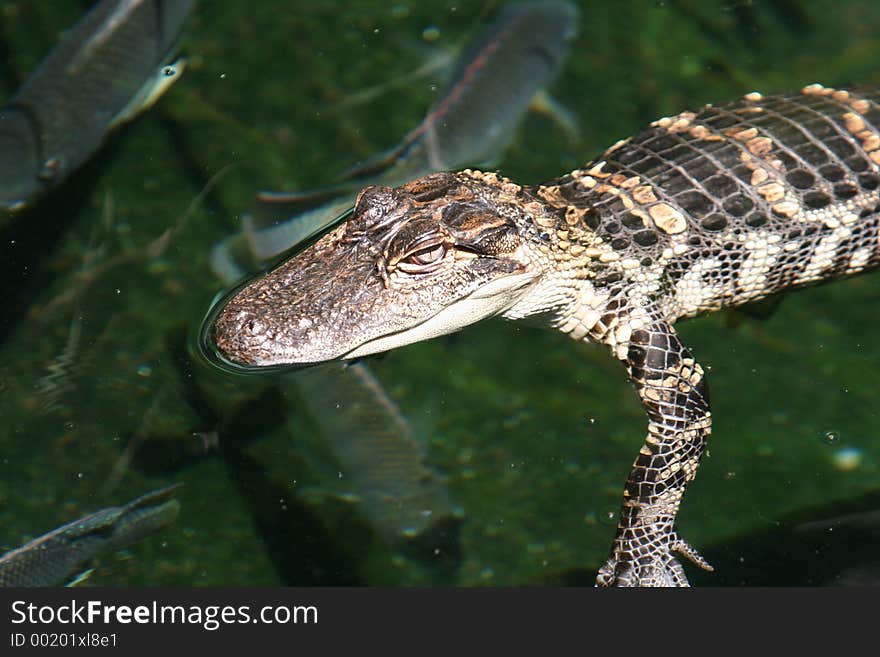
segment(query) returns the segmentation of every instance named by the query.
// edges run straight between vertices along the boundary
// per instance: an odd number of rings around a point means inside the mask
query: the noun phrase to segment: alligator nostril
[[[223,313],[216,322],[215,327],[215,334],[224,342],[228,342],[231,340],[239,340],[243,337],[252,337],[262,335],[266,330],[266,324],[251,312],[246,310],[242,310],[232,313]]]
[[[257,318],[246,314],[241,324],[243,330],[250,334],[252,336],[257,336],[266,332],[266,324]]]

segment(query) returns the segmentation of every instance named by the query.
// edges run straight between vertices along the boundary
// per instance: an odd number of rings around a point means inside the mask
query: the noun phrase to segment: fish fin
[[[250,251],[250,245],[244,233],[236,233],[215,244],[212,248],[209,258],[209,265],[215,276],[222,281],[225,286],[231,286],[241,280],[248,275],[260,271],[259,263],[255,262]]]
[[[363,184],[386,173],[406,157],[406,153],[409,149],[419,138],[412,130],[400,143],[393,147],[376,155],[370,157],[365,160],[346,169],[336,177],[338,181],[361,181]]]
[[[326,488],[318,486],[304,486],[298,488],[296,492],[297,498],[302,500],[306,503],[312,505],[319,505],[324,503],[328,500],[336,500],[344,502],[348,504],[359,504],[363,502],[363,498],[355,493],[341,489]]]
[[[64,585],[65,588],[72,588],[77,586],[83,583],[89,579],[95,569],[94,568],[90,568],[75,576],[72,580]]]
[[[554,98],[544,89],[540,89],[534,95],[529,104],[529,110],[547,116],[562,129],[568,139],[576,143],[580,141],[581,133],[576,115],[567,107]]]
[[[118,508],[119,514],[115,517],[106,540],[108,546],[117,549],[138,541],[157,530],[167,526],[177,518],[180,508],[179,502],[172,497],[181,484],[175,484],[145,494]]]
[[[136,509],[141,509],[158,505],[171,499],[174,493],[184,486],[182,483],[175,483],[146,493],[128,503],[122,507],[125,513],[130,512]]]
[[[353,209],[354,197],[344,196],[327,202],[321,205],[282,220],[268,221],[265,215],[261,220],[255,215],[245,215],[242,220],[243,231],[252,257],[261,263],[271,260],[291,248],[308,240],[315,235],[344,220]]]
[[[342,113],[372,102],[395,88],[403,87],[425,78],[437,78],[444,81],[450,77],[455,60],[460,54],[462,47],[460,46],[444,49],[431,55],[419,66],[409,72],[348,94],[331,108],[336,113]]]
[[[343,194],[359,190],[359,186],[349,183],[340,183],[306,190],[287,192],[282,192],[263,190],[257,192],[255,196],[256,204],[274,213],[282,212],[287,215],[304,211],[333,199]]]

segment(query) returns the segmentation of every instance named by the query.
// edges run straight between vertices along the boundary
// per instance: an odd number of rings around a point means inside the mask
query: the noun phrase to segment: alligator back
[[[537,194],[560,207],[573,204],[583,210],[578,218],[600,237],[613,271],[604,281],[638,286],[660,305],[669,320],[748,302],[782,290],[859,272],[879,265],[878,212],[880,194],[880,89],[866,88],[845,91],[810,85],[797,94],[765,96],[753,92],[734,103],[715,105],[655,121],[648,129],[611,147],[597,163],[536,188]]]

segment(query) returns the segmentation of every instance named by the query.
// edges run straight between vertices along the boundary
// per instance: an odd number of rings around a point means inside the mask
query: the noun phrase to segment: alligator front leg
[[[597,586],[687,586],[688,582],[681,564],[675,559],[674,552],[685,556],[705,569],[712,570],[711,566],[679,536],[675,528],[675,521],[681,499],[687,486],[694,478],[711,429],[711,418],[707,386],[703,370],[680,341],[672,326],[659,318],[632,332],[625,350],[625,364],[649,419],[647,439],[635,461],[626,483],[619,523],[610,558],[600,570],[597,579]]]

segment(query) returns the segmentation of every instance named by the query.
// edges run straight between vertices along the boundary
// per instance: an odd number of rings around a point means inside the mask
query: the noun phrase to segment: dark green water
[[[173,526],[126,551],[103,556],[88,585],[291,585],[320,583],[502,585],[587,582],[607,554],[623,481],[643,438],[645,421],[622,369],[604,352],[553,334],[492,320],[445,339],[407,347],[368,362],[414,426],[428,436],[431,462],[446,474],[448,488],[464,511],[458,568],[436,567],[386,546],[342,501],[309,502],[299,491],[317,477],[301,448],[315,428],[283,379],[232,377],[196,361],[191,372],[236,450],[204,450],[212,425],[187,397],[179,356],[219,288],[207,262],[210,247],[236,229],[256,189],[302,189],[328,184],[337,172],[391,146],[420,121],[435,95],[428,79],[399,84],[365,104],[349,105],[355,93],[403,76],[472,33],[498,2],[269,1],[200,3],[189,20],[181,44],[191,66],[158,106],[115,134],[98,156],[43,203],[0,229],[0,544],[11,548],[74,517],[180,481],[181,515]],[[819,583],[854,566],[865,534],[830,533],[804,557],[800,535],[782,532],[788,525],[880,506],[880,348],[878,336],[880,277],[875,274],[793,294],[766,320],[724,313],[683,323],[679,331],[710,374],[715,424],[709,456],[684,501],[678,528],[719,567],[718,575],[693,577],[701,583]],[[581,134],[576,143],[548,117],[530,113],[498,168],[520,182],[539,182],[579,166],[652,119],[754,91],[796,90],[808,83],[880,83],[880,4],[875,2],[781,1],[581,3],[585,23],[551,95],[576,115]],[[0,3],[0,97],[7,97],[83,9],[85,2]],[[280,401],[269,406],[279,420],[236,411],[270,388]],[[223,178],[187,213],[204,186],[222,170]],[[155,241],[174,225],[177,229],[163,250]],[[422,35],[433,26],[440,36],[431,42]]]

